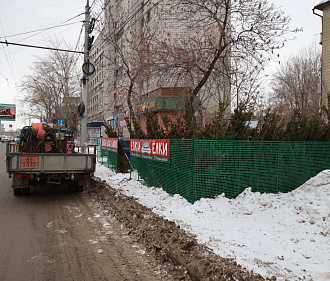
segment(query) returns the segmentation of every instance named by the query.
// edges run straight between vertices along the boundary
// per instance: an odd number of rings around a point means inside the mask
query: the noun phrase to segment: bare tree
[[[253,67],[253,61],[246,59],[236,58],[232,58],[231,63],[231,81],[232,97],[232,101],[236,106],[236,107],[240,104],[244,104],[250,107],[255,106],[260,96],[260,91],[262,91],[262,85],[261,78],[265,69],[258,67]]]
[[[158,26],[159,30],[157,40],[152,49],[154,64],[155,68],[161,69],[164,74],[159,81],[158,84],[173,83],[185,84],[190,90],[191,103],[197,98],[202,101],[216,95],[225,103],[230,104],[231,84],[238,82],[233,78],[231,69],[232,61],[247,60],[251,68],[262,69],[272,53],[283,46],[285,40],[284,35],[289,32],[288,27],[289,18],[285,17],[284,13],[266,0],[248,0],[244,1],[236,0],[174,0],[172,1],[165,1],[158,6],[155,22],[159,22]]]
[[[297,54],[289,58],[275,73],[272,80],[273,101],[276,105],[286,116],[291,116],[295,110],[296,111],[303,115],[316,115],[319,109],[318,83],[319,83],[320,55],[321,57],[320,51],[318,51],[314,45],[301,51]]]
[[[288,24],[289,18],[285,17],[283,12],[275,7],[266,0],[202,0],[169,0],[155,1],[133,1],[126,10],[123,1],[109,1],[109,8],[105,7],[105,20],[107,29],[104,40],[109,43],[112,49],[109,53],[109,64],[114,67],[116,76],[114,80],[121,83],[115,85],[116,99],[121,96],[126,98],[133,119],[133,100],[138,101],[142,93],[146,93],[150,89],[166,86],[177,86],[186,87],[189,94],[191,109],[194,117],[197,112],[205,115],[205,108],[213,107],[215,113],[219,107],[219,103],[229,105],[231,101],[231,86],[235,83],[236,91],[245,92],[250,95],[257,92],[258,85],[256,77],[267,61],[270,55],[283,46],[285,40],[284,35],[288,32]],[[249,77],[242,74],[238,79],[238,72],[233,73],[232,64],[241,60],[248,61],[250,68],[254,69]],[[251,78],[255,81],[248,92],[246,80]]]
[[[22,103],[30,108],[32,117],[37,118],[41,121],[46,118],[51,121],[54,119],[59,120],[66,119],[69,127],[75,132],[77,131],[78,122],[77,101],[81,94],[79,76],[77,70],[77,55],[72,53],[55,51],[48,51],[44,57],[37,57],[32,67],[31,73],[25,76],[21,85],[23,93],[21,100]],[[58,45],[53,45],[53,47],[58,47]]]

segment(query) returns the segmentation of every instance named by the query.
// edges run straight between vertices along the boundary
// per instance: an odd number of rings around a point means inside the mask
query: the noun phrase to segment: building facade
[[[108,49],[107,42],[103,38],[102,32],[97,38],[90,52],[90,60],[94,63],[95,67],[95,72],[89,78],[88,85],[89,89],[88,98],[88,119],[92,119],[98,117],[103,116],[105,120],[109,119],[113,114],[113,91],[109,90],[109,84],[113,77],[111,77],[108,69],[107,56]]]
[[[330,115],[330,110],[329,112],[330,106],[330,1],[324,1],[313,8],[313,13],[316,15],[321,17],[322,23],[322,31],[320,40],[320,44],[322,44],[321,71],[321,75],[319,87],[320,97],[319,104],[321,113],[323,118],[329,121]]]
[[[185,94],[194,88],[200,79],[197,69],[186,65],[176,66],[179,59],[190,60],[184,56],[185,51],[181,47],[191,43],[189,34],[190,30],[181,21],[176,14],[171,12],[171,0],[160,1],[132,0],[107,0],[104,7],[105,15],[104,28],[91,49],[91,57],[95,64],[96,71],[89,79],[89,90],[88,113],[89,118],[94,118],[103,115],[108,122],[115,127],[126,127],[123,119],[129,108],[129,102],[133,108],[144,102],[146,94],[165,88],[181,88],[187,89],[181,92]],[[215,74],[213,78],[214,83],[208,83],[201,89],[198,95],[198,101],[199,107],[195,114],[201,119],[215,118],[220,102],[228,103],[227,113],[230,113],[230,106],[231,94],[229,77]],[[173,46],[180,41],[181,56],[176,62],[174,53],[171,58],[162,58],[166,44]],[[212,42],[212,30],[200,29],[197,36],[205,42]],[[192,27],[194,22],[189,23],[189,9],[182,14],[186,14],[186,22]],[[230,58],[222,58],[222,63],[225,62],[226,66],[230,68]],[[158,40],[156,45],[150,42],[154,37]],[[167,69],[163,69],[167,62],[171,66]],[[157,52],[157,58],[150,57]],[[186,48],[191,52],[192,45]]]
[[[185,97],[187,97],[187,89],[184,87],[170,87],[166,88],[160,88],[151,92],[147,93],[142,97],[142,101],[134,107],[134,113],[139,117],[141,129],[147,134],[147,113],[152,112],[154,116],[158,122],[160,128],[164,129],[163,116],[167,116],[170,120],[175,121],[178,117],[177,112],[183,109],[185,101]]]

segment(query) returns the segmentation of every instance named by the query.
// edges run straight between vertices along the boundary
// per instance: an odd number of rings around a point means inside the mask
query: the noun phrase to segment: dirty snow
[[[220,256],[233,258],[241,265],[266,277],[276,276],[278,280],[330,280],[330,170],[323,171],[300,187],[290,193],[269,194],[253,193],[249,187],[235,199],[228,199],[221,195],[213,199],[202,199],[192,204],[179,195],[170,196],[162,188],[146,187],[137,181],[129,179],[129,174],[116,174],[104,166],[97,164],[95,176],[104,180],[112,187],[127,195],[137,198],[140,203],[152,209],[157,214],[178,224],[182,228],[196,235],[198,240],[210,248]]]

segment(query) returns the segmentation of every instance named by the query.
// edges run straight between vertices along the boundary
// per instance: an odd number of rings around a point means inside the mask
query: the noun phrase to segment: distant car
[[[8,143],[12,141],[12,138],[9,136],[2,136],[1,141],[1,142],[6,143],[4,142],[8,142]]]

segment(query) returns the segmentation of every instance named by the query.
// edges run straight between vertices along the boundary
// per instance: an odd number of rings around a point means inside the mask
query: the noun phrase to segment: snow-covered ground
[[[266,277],[275,276],[280,280],[330,280],[330,170],[323,171],[300,187],[290,193],[270,194],[253,193],[249,187],[235,199],[228,199],[221,195],[214,199],[202,199],[191,204],[179,195],[170,196],[163,189],[143,186],[140,182],[129,179],[129,174],[116,174],[107,168],[98,164],[95,176],[107,181],[109,185],[127,195],[137,198],[140,203],[150,208],[159,215],[177,223],[182,228],[196,235],[198,240],[212,249],[217,254],[223,257],[235,258],[239,264]]]

